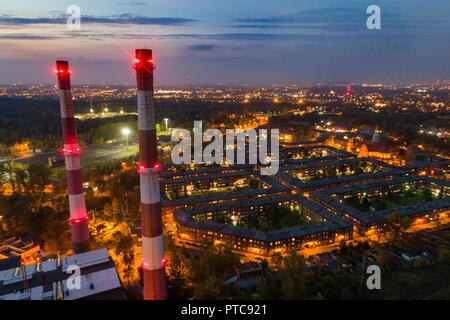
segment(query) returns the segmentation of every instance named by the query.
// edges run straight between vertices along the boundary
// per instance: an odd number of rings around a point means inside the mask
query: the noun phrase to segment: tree
[[[341,255],[343,255],[347,254],[348,250],[347,244],[345,240],[341,240],[340,242],[339,240],[339,251]]]
[[[438,262],[441,263],[446,264],[450,264],[450,247],[446,246],[443,246],[438,249]]]
[[[409,217],[407,216],[406,216],[402,218],[400,222],[400,226],[402,235],[405,235],[406,231],[410,228],[411,225],[411,221]]]
[[[294,250],[284,259],[284,269],[280,270],[281,291],[282,297],[285,299],[293,300],[292,299],[296,300],[305,298],[306,294],[306,278],[304,257],[302,255],[298,255]]]
[[[192,273],[192,277],[196,279],[204,279],[208,277],[213,275],[224,278],[228,276],[234,272],[234,267],[239,261],[238,257],[232,252],[230,247],[225,245],[220,246],[216,247],[210,242],[202,252],[198,259],[191,259],[190,261]]]
[[[393,253],[385,249],[378,249],[377,262],[383,269],[388,270],[393,270],[398,266],[397,261]]]
[[[13,161],[3,164],[2,174],[3,178],[10,184],[13,194],[17,189],[18,186],[20,191],[26,187],[25,183],[27,178],[27,174],[24,165]]]
[[[187,298],[186,287],[186,276],[187,262],[182,251],[180,247],[176,246],[175,242],[171,236],[164,236],[164,249],[165,255],[167,259],[166,267],[167,279],[167,283],[169,295],[172,299],[180,299]]]
[[[49,182],[49,178],[51,174],[51,170],[49,169],[47,165],[39,164],[30,164],[28,167],[28,176],[29,182],[28,180],[29,189],[33,192],[38,192],[43,193],[45,189],[45,185]]]
[[[324,298],[321,292],[319,291],[315,297],[315,300],[324,300]]]
[[[194,288],[194,295],[196,299],[200,300],[223,299],[221,287],[222,289],[224,286],[223,279],[219,278],[215,276],[211,276],[202,281],[196,284]]]
[[[134,263],[135,257],[133,248],[134,244],[133,239],[129,233],[125,234],[119,231],[115,231],[113,235],[113,239],[112,244],[114,246],[114,250],[117,257],[121,257],[122,263],[122,269],[124,273],[124,276],[128,284],[130,284],[130,279],[132,278],[135,267]]]
[[[7,173],[8,177],[8,181],[11,186],[12,190],[13,194],[14,193],[16,188],[15,187],[15,182],[13,172],[13,161],[12,161],[9,163],[4,165],[4,169]]]
[[[192,258],[189,261],[191,272],[190,273],[194,287],[194,293],[196,298],[203,297],[216,298],[220,296],[223,297],[227,288],[224,287],[223,283],[226,278],[234,273],[234,268],[239,262],[238,256],[234,254],[229,246],[224,245],[216,247],[211,243],[207,243],[205,248],[202,251],[198,259]]]
[[[267,259],[263,259],[260,264],[263,272],[266,273],[269,271],[269,261],[268,263]]]
[[[398,240],[404,235],[404,231],[403,224],[406,228],[407,227],[409,226],[407,221],[402,222],[399,211],[393,211],[388,217],[388,229],[386,233],[386,237],[389,242]]]
[[[3,216],[3,220],[6,227],[6,232],[10,235],[24,234],[29,231],[27,228],[27,220],[29,213],[32,209],[32,199],[30,195],[26,194],[13,193],[5,202]]]
[[[125,265],[124,270],[125,277],[128,283],[129,286],[130,284],[130,280],[132,277],[134,269],[134,262],[135,258],[134,251],[132,250],[128,250],[123,253],[123,258],[122,258],[124,265]]]
[[[26,183],[27,177],[27,173],[24,167],[20,165],[16,165],[13,169],[13,172],[15,184],[19,191],[25,190],[23,191],[28,192],[29,190],[28,184]]]
[[[120,202],[117,198],[113,198],[112,201],[111,207],[111,211],[113,215],[114,224],[115,222],[116,224],[116,219],[119,214],[120,214],[121,210],[121,206]]]
[[[367,196],[366,196],[362,199],[361,204],[362,206],[364,211],[368,211],[370,208],[370,201],[369,201]]]
[[[426,258],[424,257],[420,257],[414,261],[414,266],[417,268],[423,268],[427,266],[428,264],[428,262]]]
[[[258,229],[260,229],[262,231],[270,231],[272,227],[271,222],[267,216],[269,214],[264,214],[258,217],[258,219],[257,226],[258,224]]]
[[[7,180],[7,176],[8,172],[6,164],[0,163],[0,193],[2,193],[3,187],[5,183]]]
[[[437,229],[438,228],[440,227],[442,223],[441,218],[441,216],[439,212],[438,212],[436,213],[435,213],[434,217],[434,221]]]
[[[259,185],[258,180],[254,179],[251,179],[249,182],[249,187],[252,189],[258,189],[259,187]]]
[[[263,299],[279,299],[280,295],[280,285],[279,280],[275,273],[270,272],[266,272],[262,278],[258,280],[256,291],[258,298]]]
[[[98,179],[95,181],[95,185],[96,184],[98,188],[98,192],[101,192],[102,193],[106,191],[107,190],[106,185],[106,181],[103,179]]]
[[[273,252],[271,256],[271,260],[274,265],[276,270],[279,270],[281,268],[283,261],[283,257],[281,253],[279,252]]]
[[[119,256],[127,253],[128,252],[133,250],[133,246],[134,242],[132,238],[129,234],[126,235],[119,231],[117,231],[113,234],[115,241],[115,254]]]
[[[13,236],[30,235],[36,240],[42,242],[44,245],[60,243],[62,249],[65,249],[66,242],[67,228],[65,221],[66,217],[60,209],[58,205],[59,201],[56,196],[52,201],[55,205],[42,204],[37,201],[35,196],[30,193],[14,193],[3,201],[1,210],[3,217],[2,221],[5,234]],[[52,245],[52,248],[57,247]]]
[[[424,189],[423,189],[422,193],[423,197],[426,202],[432,201],[432,193],[430,189],[426,188]]]
[[[113,213],[111,204],[109,202],[105,204],[103,208],[103,212],[105,216],[109,218],[109,217],[113,216]]]

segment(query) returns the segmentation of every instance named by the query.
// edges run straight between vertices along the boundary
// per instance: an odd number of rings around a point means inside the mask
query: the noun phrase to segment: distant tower
[[[379,131],[378,123],[376,127],[376,128],[372,137],[372,140],[370,140],[374,143],[379,143],[380,141],[380,135],[382,131],[380,129]]]
[[[155,110],[153,102],[153,81],[154,65],[152,55],[152,50],[146,49],[136,49],[135,65],[137,80],[138,130],[139,128],[139,164],[141,211],[142,231],[142,264],[144,285],[143,292],[143,296],[144,300],[162,300],[167,298],[167,292],[165,278],[165,261],[163,249],[162,221],[159,182],[159,178],[160,164],[158,163],[157,142],[155,120]]]
[[[347,85],[345,95],[346,98],[350,98],[351,96],[352,91],[352,87],[349,83],[349,85]]]
[[[190,84],[190,80],[188,76],[186,76],[185,79],[184,84],[184,88],[186,91],[189,90]]]
[[[70,72],[68,61],[57,61],[55,73],[57,74],[60,92],[60,106],[61,118],[64,146],[61,153],[64,154],[67,173],[67,180],[69,197],[70,215],[70,224],[72,239],[72,245],[75,253],[85,252],[89,250],[89,238],[88,219],[85,205],[80,168],[80,160],[81,150],[78,143],[72,96],[71,91]]]

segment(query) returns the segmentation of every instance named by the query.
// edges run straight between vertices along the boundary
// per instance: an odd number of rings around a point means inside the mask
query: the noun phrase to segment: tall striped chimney
[[[153,75],[154,65],[152,55],[152,51],[148,49],[136,49],[135,65],[137,80],[137,95],[138,117],[139,143],[139,163],[141,208],[142,234],[142,264],[144,285],[143,292],[143,296],[144,300],[162,300],[167,298],[167,293],[165,277],[165,261],[163,249],[162,222],[160,198],[159,179],[160,164],[158,162],[157,144],[155,120],[155,111],[153,101]]]
[[[58,78],[59,88],[61,120],[64,145],[61,151],[65,158],[70,210],[70,224],[72,239],[72,245],[75,253],[85,252],[89,250],[89,235],[88,222],[83,191],[80,167],[80,160],[81,150],[78,144],[71,89],[70,72],[68,61],[57,60],[55,72]]]

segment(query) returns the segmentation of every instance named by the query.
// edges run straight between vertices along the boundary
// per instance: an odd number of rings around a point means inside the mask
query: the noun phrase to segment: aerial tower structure
[[[167,298],[167,293],[165,277],[165,262],[163,246],[163,236],[159,180],[160,165],[158,161],[157,142],[155,119],[155,111],[153,99],[153,84],[154,64],[151,50],[147,49],[137,49],[134,62],[137,79],[137,97],[138,119],[139,141],[139,160],[138,169],[140,177],[140,187],[142,234],[142,264],[144,288],[143,289],[143,296],[144,300],[162,300]]]
[[[350,98],[352,93],[352,87],[350,83],[348,86],[347,84],[345,95],[345,97]]]
[[[65,158],[65,162],[67,174],[67,181],[69,197],[70,215],[69,221],[70,225],[72,240],[72,246],[75,253],[80,253],[89,251],[89,237],[88,220],[83,192],[81,173],[80,158],[82,151],[78,144],[73,102],[71,90],[71,82],[70,78],[71,72],[68,61],[57,60],[55,72],[58,78],[60,107],[62,130],[64,146],[61,151]]]

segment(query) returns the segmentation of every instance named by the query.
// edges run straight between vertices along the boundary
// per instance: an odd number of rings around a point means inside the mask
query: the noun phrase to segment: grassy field
[[[266,210],[264,215],[258,217],[256,216],[247,217],[234,224],[230,217],[221,217],[215,220],[215,222],[228,224],[228,225],[245,229],[252,230],[268,231],[282,229],[301,225],[310,224],[311,222],[301,215],[299,213],[298,209],[292,209],[288,206],[280,206],[272,208]]]
[[[365,198],[359,199],[355,197],[348,198],[343,201],[347,204],[351,206],[358,210],[365,212],[372,211],[376,211],[397,208],[419,204],[423,203],[427,201],[425,196],[422,191],[416,190],[418,191],[400,192],[391,193],[387,196],[366,196]],[[433,195],[428,200],[434,200],[436,199]]]

